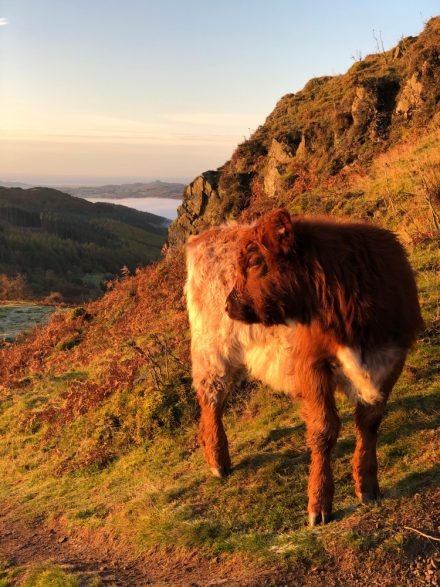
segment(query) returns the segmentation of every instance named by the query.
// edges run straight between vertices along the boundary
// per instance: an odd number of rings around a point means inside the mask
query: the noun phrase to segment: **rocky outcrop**
[[[286,203],[305,192],[336,181],[341,172],[346,176],[352,165],[366,170],[375,156],[391,147],[413,130],[427,126],[440,112],[440,73],[439,56],[440,16],[429,21],[424,31],[418,36],[401,40],[395,49],[367,57],[363,60],[355,63],[346,74],[332,77],[327,76],[310,80],[302,91],[282,97],[271,114],[249,139],[239,145],[228,162],[216,171],[209,171],[196,178],[185,190],[183,203],[174,222],[169,229],[170,245],[181,245],[189,235],[243,215],[248,218],[269,208],[276,203]]]
[[[297,133],[290,137],[283,137],[273,138],[271,144],[267,157],[267,164],[264,176],[264,188],[268,197],[274,197],[281,191],[283,191],[284,187],[283,177],[285,173],[289,163],[291,163],[296,155],[301,142],[301,134]]]
[[[169,245],[174,246],[183,244],[188,236],[192,234],[198,234],[210,226],[217,225],[235,219],[246,204],[246,200],[250,191],[250,183],[254,175],[252,172],[244,173],[239,173],[231,161],[222,168],[216,171],[208,171],[197,177],[190,185],[185,188],[182,205],[178,209],[177,219],[170,225],[168,235]]]
[[[175,245],[183,244],[187,237],[192,234],[196,234],[200,232],[205,228],[215,223],[216,218],[212,216],[212,211],[216,209],[220,199],[218,188],[219,171],[207,171],[198,177],[185,188],[183,195],[183,201],[178,210],[177,220],[171,224],[169,228],[168,237],[170,244]]]
[[[371,122],[376,114],[377,106],[377,92],[375,87],[359,86],[355,88],[355,96],[351,108],[351,112],[354,123],[359,129],[365,129]]]
[[[420,74],[416,72],[409,78],[403,88],[396,106],[396,113],[402,115],[406,118],[409,118],[414,111],[421,105],[422,101],[423,84],[420,80]]]

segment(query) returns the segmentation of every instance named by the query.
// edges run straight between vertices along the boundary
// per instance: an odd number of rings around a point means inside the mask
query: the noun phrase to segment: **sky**
[[[0,0],[0,179],[55,184],[152,179],[188,181],[205,170],[217,168],[231,156],[233,149],[264,121],[282,95],[300,90],[311,77],[344,73],[360,55],[376,52],[375,36],[381,35],[385,49],[394,46],[401,37],[420,33],[425,21],[439,12],[438,0],[397,1],[357,0],[347,1],[297,0]]]

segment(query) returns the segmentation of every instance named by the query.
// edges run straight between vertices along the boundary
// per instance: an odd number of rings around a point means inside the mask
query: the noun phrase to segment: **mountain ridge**
[[[133,198],[146,198],[153,197],[158,198],[181,199],[185,184],[177,182],[167,182],[159,180],[148,182],[114,183],[92,186],[83,185],[73,186],[65,186],[61,185],[53,186],[52,188],[67,194],[78,197],[86,198],[110,198],[114,199]],[[13,188],[19,187],[23,189],[30,189],[36,187],[45,187],[18,182],[9,182],[0,180],[0,186]]]
[[[64,192],[76,197],[87,198],[110,198],[114,199],[131,198],[158,198],[181,199],[185,185],[181,183],[165,182],[159,180],[152,182],[140,182],[121,184],[107,184],[100,186],[85,186],[65,187],[61,188]]]

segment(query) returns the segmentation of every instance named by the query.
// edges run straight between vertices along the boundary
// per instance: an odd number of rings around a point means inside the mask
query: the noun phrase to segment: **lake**
[[[177,215],[177,209],[182,202],[180,199],[158,198],[151,197],[153,198],[122,198],[118,199],[108,198],[86,198],[88,202],[97,203],[108,203],[112,204],[123,205],[140,211],[153,213],[171,220],[175,219]]]
[[[42,305],[27,303],[16,303],[12,302],[8,303],[0,304],[0,342],[3,340],[8,341],[12,341],[21,333],[31,329],[41,323],[45,323],[56,308],[53,306]]]

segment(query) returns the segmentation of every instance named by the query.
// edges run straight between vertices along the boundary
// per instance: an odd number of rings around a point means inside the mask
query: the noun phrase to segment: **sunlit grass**
[[[72,529],[81,524],[91,528],[106,528],[121,535],[139,552],[160,548],[200,549],[208,554],[241,553],[260,558],[267,556],[308,560],[326,556],[326,532],[338,532],[336,523],[316,534],[310,534],[305,524],[306,492],[309,459],[304,438],[304,426],[298,415],[298,407],[287,398],[259,386],[236,411],[232,405],[226,418],[235,470],[225,481],[211,478],[200,451],[195,448],[196,424],[180,432],[159,434],[150,442],[128,451],[103,468],[88,467],[65,474],[57,474],[58,451],[68,455],[68,444],[76,449],[84,431],[84,422],[78,421],[69,425],[52,448],[44,443],[45,430],[30,435],[16,429],[7,432],[4,419],[17,421],[36,392],[30,391],[12,400],[0,418],[3,432],[0,465],[3,480],[1,496],[18,502],[21,516],[62,516]],[[393,500],[404,498],[410,508],[410,494],[427,483],[438,482],[439,474],[434,464],[437,449],[433,433],[438,417],[436,410],[436,385],[430,364],[433,350],[429,341],[424,341],[410,356],[407,369],[390,400],[387,416],[382,426],[379,449],[380,476],[386,500],[375,508],[389,508]],[[361,511],[354,495],[350,467],[354,438],[350,407],[346,400],[339,400],[343,428],[333,460],[336,483],[335,507],[336,517],[349,521],[351,513]],[[367,541],[345,525],[341,531],[338,544],[351,549],[391,549],[388,531],[381,532]],[[417,378],[413,376],[412,369],[417,369]]]
[[[373,506],[361,506],[355,496],[351,472],[354,437],[352,409],[345,398],[337,396],[343,428],[332,459],[336,485],[334,508],[336,522],[310,532],[306,524],[307,486],[309,455],[305,441],[305,430],[297,403],[258,384],[241,389],[231,400],[225,419],[234,468],[232,475],[224,480],[212,479],[196,441],[198,416],[191,384],[187,354],[189,335],[182,311],[180,283],[163,300],[152,293],[166,291],[173,274],[165,264],[147,274],[122,283],[103,300],[91,322],[81,325],[83,340],[75,347],[60,349],[55,334],[42,368],[24,369],[14,389],[5,388],[0,403],[0,500],[13,503],[18,518],[60,519],[69,532],[81,528],[108,532],[138,553],[180,551],[197,552],[209,557],[245,556],[256,564],[262,561],[308,565],[326,561],[342,552],[352,552],[355,558],[369,552],[380,558],[399,551],[405,542],[399,515],[418,516],[420,504],[413,496],[434,489],[440,481],[437,429],[438,423],[439,317],[438,247],[433,239],[426,238],[412,248],[411,261],[416,271],[426,329],[408,358],[404,371],[390,399],[380,434],[378,451],[380,483],[385,497]],[[119,367],[133,362],[134,348],[151,348],[151,332],[159,331],[174,355],[155,354],[162,373],[154,374],[146,358],[138,365],[130,385],[124,372],[116,371],[113,379],[105,378],[114,357]],[[360,217],[380,193],[373,193],[370,202],[356,196],[340,207],[352,206]],[[59,326],[62,336],[73,336],[82,317],[71,315]],[[110,393],[94,396],[109,385]]]

